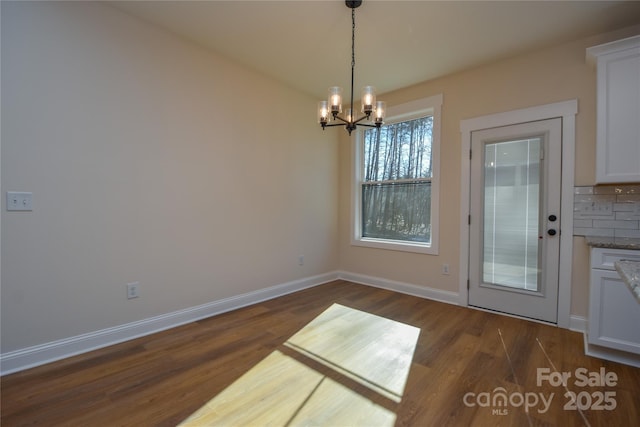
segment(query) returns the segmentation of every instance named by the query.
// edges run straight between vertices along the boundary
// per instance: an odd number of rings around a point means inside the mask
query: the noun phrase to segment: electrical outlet
[[[6,194],[6,201],[7,211],[32,211],[32,192],[22,192],[8,191]]]
[[[126,285],[127,295],[127,299],[131,299],[138,298],[139,296],[139,282],[132,282],[134,283],[129,283]]]
[[[449,265],[447,264],[443,264],[442,267],[442,274],[444,275],[448,275],[450,274],[449,269]]]
[[[304,255],[299,255],[298,258],[298,265],[300,266],[304,265]]]

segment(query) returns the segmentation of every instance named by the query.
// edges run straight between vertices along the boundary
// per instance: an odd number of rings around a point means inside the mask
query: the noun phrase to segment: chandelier
[[[324,130],[327,127],[338,126],[344,126],[350,135],[353,130],[358,126],[371,127],[379,127],[383,124],[386,106],[383,101],[376,101],[375,87],[371,86],[366,86],[362,89],[361,98],[361,111],[364,115],[356,120],[353,110],[355,55],[355,9],[362,4],[362,0],[345,0],[346,6],[352,10],[352,40],[351,49],[352,53],[351,68],[351,82],[350,107],[346,112],[346,117],[339,116],[342,112],[342,88],[338,87],[329,87],[328,101],[320,101],[318,104],[318,121]],[[361,123],[366,120],[371,123]],[[328,123],[332,120],[337,123]]]

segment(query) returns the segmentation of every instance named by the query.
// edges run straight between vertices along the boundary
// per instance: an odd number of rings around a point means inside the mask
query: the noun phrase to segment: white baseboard
[[[0,376],[16,372],[140,337],[264,301],[339,279],[419,297],[459,306],[459,293],[453,292],[344,271],[336,271],[293,281],[252,292],[212,302],[122,325],[6,353],[0,354]],[[587,321],[584,317],[571,316],[569,329],[581,332],[586,332]]]
[[[459,305],[459,294],[456,292],[445,291],[437,289],[426,287],[369,276],[341,271],[338,274],[340,279],[346,280],[352,282],[393,291],[423,298],[451,304],[455,305]]]
[[[586,318],[581,316],[573,315],[571,315],[570,318],[568,330],[585,333],[587,330],[588,322]]]
[[[324,274],[293,281],[237,296],[215,301],[114,327],[67,338],[6,353],[0,355],[0,375],[5,375],[48,363],[58,360],[161,331],[267,300],[332,281],[338,279],[338,272],[330,272]]]

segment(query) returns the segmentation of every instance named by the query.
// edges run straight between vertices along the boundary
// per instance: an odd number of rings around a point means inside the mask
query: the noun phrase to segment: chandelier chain
[[[348,117],[349,125],[352,126],[354,121],[355,113],[353,109],[353,100],[354,96],[353,92],[354,84],[355,55],[355,8],[352,8],[352,51],[351,74],[351,86],[350,105],[350,109],[351,117]]]
[[[352,9],[352,65],[352,70],[355,66],[355,9]]]

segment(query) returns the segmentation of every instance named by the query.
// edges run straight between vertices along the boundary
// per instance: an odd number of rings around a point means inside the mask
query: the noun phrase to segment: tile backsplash
[[[617,237],[626,238],[640,238],[640,185],[630,184],[632,185],[612,185],[582,186],[574,188],[574,227],[573,234],[579,236]]]

